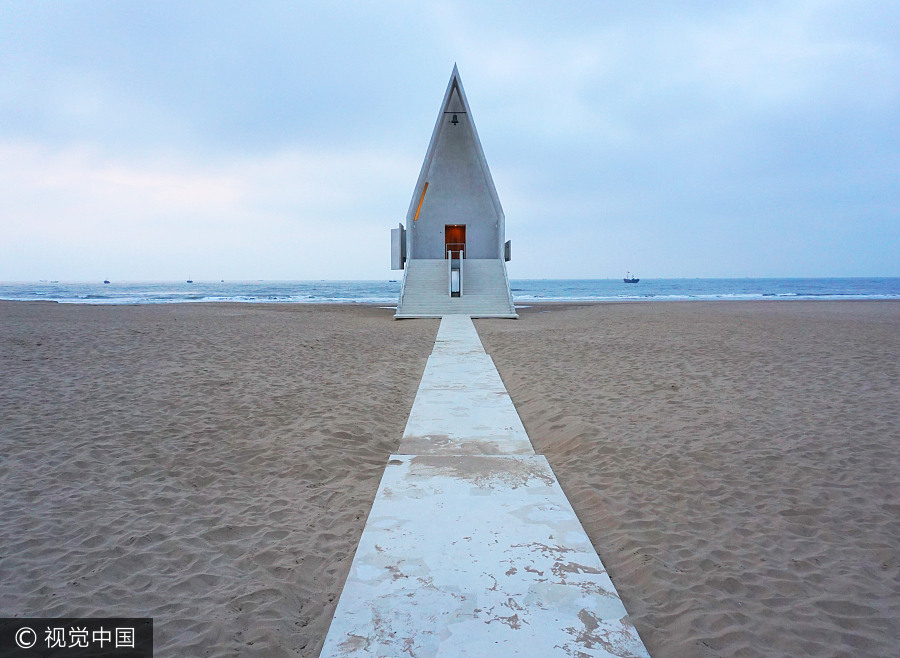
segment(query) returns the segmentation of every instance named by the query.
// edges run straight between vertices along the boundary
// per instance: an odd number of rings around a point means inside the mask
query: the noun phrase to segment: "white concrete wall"
[[[417,220],[408,222],[410,258],[444,258],[444,225],[449,224],[466,224],[467,258],[490,259],[502,258],[502,213],[491,194],[493,187],[469,114],[465,110],[457,92],[454,88],[437,130],[433,156],[417,191],[421,196],[421,183],[428,182],[428,188]],[[456,125],[450,123],[455,110],[458,121]]]

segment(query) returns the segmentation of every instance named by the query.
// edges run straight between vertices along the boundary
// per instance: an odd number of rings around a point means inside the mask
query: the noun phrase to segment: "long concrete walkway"
[[[365,527],[321,654],[325,657],[372,656],[493,656],[648,656],[613,585],[544,456],[536,455],[510,398],[468,315],[443,316],[433,352],[428,360],[399,449],[390,458]]]

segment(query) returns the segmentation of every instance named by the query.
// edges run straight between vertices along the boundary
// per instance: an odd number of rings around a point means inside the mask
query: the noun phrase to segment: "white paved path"
[[[648,656],[604,568],[544,457],[535,455],[517,413],[468,316],[444,316],[397,454],[390,457],[322,651],[322,657],[375,656],[466,656],[496,658],[507,656]]]
[[[398,452],[402,454],[456,455],[467,454],[534,454],[532,445],[490,356],[486,354],[469,315],[452,315],[443,317],[432,354],[427,362]]]

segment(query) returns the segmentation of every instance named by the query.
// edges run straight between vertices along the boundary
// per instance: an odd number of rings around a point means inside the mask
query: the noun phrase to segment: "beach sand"
[[[439,321],[392,321],[392,310],[366,306],[203,304],[114,307],[0,302],[0,616],[154,616],[156,656],[317,656],[389,454],[397,448]],[[546,454],[610,573],[652,656],[900,655],[900,365],[900,304],[891,302],[692,302],[537,306],[522,310],[520,321],[476,320],[476,325],[512,396],[537,451]]]
[[[583,307],[560,305],[524,309],[518,322],[475,320],[486,349],[493,357],[537,451],[546,455],[600,555],[650,653],[656,658],[691,656],[900,656],[900,321],[900,304],[893,302],[787,302],[606,304]]]
[[[0,302],[0,452],[0,616],[154,616],[156,656],[315,656],[320,650],[388,456],[397,446],[440,321],[395,322],[392,310],[358,306],[193,304],[117,307]]]

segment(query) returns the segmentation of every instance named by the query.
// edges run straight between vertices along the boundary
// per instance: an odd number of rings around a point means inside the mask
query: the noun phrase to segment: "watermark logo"
[[[151,618],[0,618],[0,658],[40,657],[45,658],[67,657],[76,658],[90,656],[100,658],[153,658],[153,624]]]
[[[17,646],[23,649],[31,649],[37,642],[37,635],[32,628],[25,626],[18,629],[15,634],[15,642]]]

